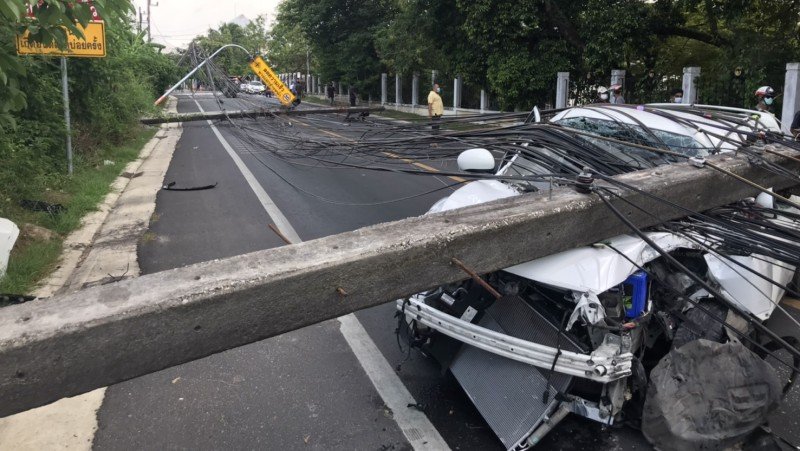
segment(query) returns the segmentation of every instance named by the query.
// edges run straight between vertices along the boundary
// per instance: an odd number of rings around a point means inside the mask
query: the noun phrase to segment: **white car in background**
[[[265,89],[265,85],[259,80],[252,80],[247,82],[240,85],[240,91],[250,94],[260,94],[264,93]]]

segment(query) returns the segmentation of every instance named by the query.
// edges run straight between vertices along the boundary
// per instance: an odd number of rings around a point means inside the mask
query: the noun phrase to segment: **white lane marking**
[[[259,183],[253,174],[215,126],[211,120],[206,121],[226,151],[233,160],[263,207],[274,223],[290,241],[297,243],[302,241],[295,230],[277,206]],[[206,113],[197,100],[193,99],[200,111]]]
[[[394,419],[409,442],[415,450],[426,451],[448,451],[449,447],[424,413],[408,407],[409,404],[416,404],[416,401],[384,357],[354,314],[349,314],[338,318],[341,324],[340,331],[375,388],[388,407],[392,410]],[[288,220],[277,207],[243,162],[210,120],[206,121],[247,180],[251,188],[258,197],[266,211],[280,231],[294,244],[302,241]],[[204,112],[199,103],[195,100],[200,111]]]
[[[405,386],[384,357],[354,314],[349,314],[338,318],[341,324],[340,330],[381,397],[393,413],[393,417],[400,427],[405,436],[415,450],[449,450],[450,448],[423,412],[409,407],[409,404],[416,404],[416,401]]]

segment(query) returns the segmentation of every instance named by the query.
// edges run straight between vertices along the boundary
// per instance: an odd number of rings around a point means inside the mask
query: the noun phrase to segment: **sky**
[[[210,28],[217,28],[220,24],[228,22],[239,15],[243,15],[252,20],[258,16],[266,14],[268,22],[274,18],[279,0],[152,0],[151,13],[151,32],[153,41],[166,45],[170,49],[177,47],[184,47],[197,35],[204,34]],[[143,14],[143,19],[146,23],[146,14],[147,0],[134,0],[134,5],[137,10],[141,7]]]

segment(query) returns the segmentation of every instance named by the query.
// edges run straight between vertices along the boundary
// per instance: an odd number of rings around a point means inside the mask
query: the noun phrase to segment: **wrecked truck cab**
[[[652,441],[673,440],[686,446],[713,446],[708,443],[734,443],[763,422],[776,403],[774,371],[730,330],[730,324],[743,324],[742,319],[689,277],[671,266],[660,252],[666,253],[711,285],[742,310],[763,321],[769,318],[797,270],[794,265],[749,251],[730,256],[730,249],[714,249],[716,237],[694,231],[654,230],[645,233],[660,249],[655,249],[639,236],[625,235],[499,270],[482,277],[494,293],[471,278],[397,301],[400,334],[452,373],[506,449],[532,448],[570,412],[605,425],[642,421],[646,414],[645,435]],[[720,397],[730,389],[752,411],[747,420],[697,424],[692,427],[718,429],[714,434],[704,435],[688,426],[684,436],[669,428],[680,420],[678,412],[659,406],[672,370],[688,366],[697,369],[687,384],[696,393],[703,393],[710,379],[705,369],[685,359],[708,359],[712,368],[727,369],[714,396]],[[683,124],[663,126],[664,121],[682,120],[677,113],[664,117],[652,112],[626,108],[609,129],[608,137],[667,147],[700,156],[729,150],[733,142],[746,143],[752,136],[728,130],[734,138],[713,142],[715,132],[700,132]],[[496,175],[535,176],[566,170],[574,173],[582,168],[572,155],[524,141],[498,158]],[[429,209],[434,213],[546,189],[553,184],[539,179],[521,182],[514,180],[477,180],[461,187]],[[617,143],[600,142],[602,150],[629,157],[635,167],[670,163]],[[589,112],[597,121],[617,113],[605,105],[599,114],[596,108],[567,110],[551,122],[569,128],[569,119],[589,123],[579,118]],[[750,202],[746,204],[768,210],[763,218],[800,231],[800,216],[769,219],[778,206]],[[648,124],[636,137],[613,135],[621,128],[630,133],[630,115]],[[730,354],[733,345],[737,359],[717,362],[718,356]],[[758,375],[740,388],[742,372]],[[687,414],[703,417],[702,402]],[[702,124],[709,131],[720,122],[716,119]],[[681,354],[676,351],[698,341],[702,342]],[[728,329],[719,323],[719,317],[729,323]],[[738,334],[752,333],[746,326]],[[590,137],[584,137],[587,143],[597,143]],[[656,381],[651,374],[663,375]]]

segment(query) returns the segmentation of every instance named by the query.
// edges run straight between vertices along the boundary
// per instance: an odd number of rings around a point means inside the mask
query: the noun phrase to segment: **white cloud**
[[[274,19],[280,0],[152,0],[153,5],[158,4],[158,6],[151,6],[151,33],[153,41],[163,44],[170,48],[185,47],[195,36],[204,34],[210,28],[216,28],[220,25],[230,21],[238,15],[243,15],[252,20],[261,15],[266,15],[269,21]],[[147,0],[134,0],[134,5],[137,9],[137,21],[139,8],[142,10],[143,23],[142,28],[146,28],[146,20]]]

